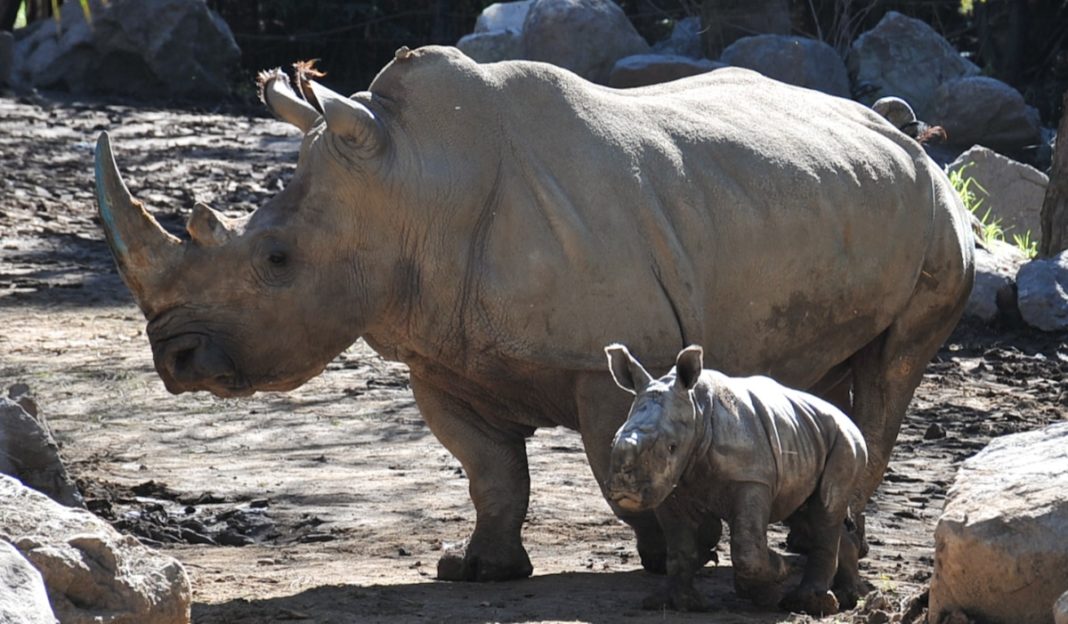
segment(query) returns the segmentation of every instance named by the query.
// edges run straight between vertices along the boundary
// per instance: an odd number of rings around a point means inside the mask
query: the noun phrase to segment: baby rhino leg
[[[661,590],[643,599],[642,608],[651,610],[670,609],[680,611],[706,611],[705,601],[693,586],[693,577],[707,559],[707,550],[699,536],[699,529],[705,529],[700,520],[676,513],[668,502],[656,510],[656,517],[664,531],[667,545],[667,578]]]
[[[731,554],[736,592],[742,597],[748,598],[759,606],[769,606],[777,603],[779,592],[778,584],[788,575],[788,568],[781,556],[767,547],[767,530],[771,508],[771,492],[765,485],[745,483],[737,486],[734,513],[730,521]]]
[[[844,510],[841,514],[831,512],[819,501],[816,495],[797,513],[806,525],[811,528],[808,557],[800,585],[785,596],[781,603],[782,608],[794,612],[799,612],[817,616],[831,615],[839,612],[839,604],[834,594],[829,591],[838,566],[839,540],[844,532]]]

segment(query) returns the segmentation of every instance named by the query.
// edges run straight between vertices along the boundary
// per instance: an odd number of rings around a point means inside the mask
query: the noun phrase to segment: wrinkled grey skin
[[[692,346],[679,352],[674,369],[662,378],[654,380],[624,346],[614,344],[606,349],[611,373],[620,387],[636,395],[626,421],[613,438],[608,496],[622,508],[635,512],[653,509],[666,535],[668,579],[664,591],[648,598],[643,606],[656,609],[703,610],[703,601],[693,586],[693,576],[703,563],[700,530],[709,518],[726,521],[730,527],[731,551],[737,592],[761,604],[774,603],[778,584],[789,572],[782,558],[767,547],[767,524],[802,515],[811,531],[807,564],[801,584],[781,601],[784,608],[820,616],[839,612],[839,602],[829,590],[839,565],[839,541],[845,538],[850,497],[863,475],[868,455],[861,432],[839,409],[811,395],[784,387],[766,377],[734,378],[703,368],[701,347]]]
[[[289,185],[246,219],[231,222],[204,205],[194,209],[186,242],[166,234],[123,185],[105,135],[97,146],[97,190],[102,222],[121,273],[144,313],[157,371],[169,390],[233,396],[298,387],[360,337],[385,357],[408,364],[415,401],[433,434],[459,459],[469,477],[476,524],[463,557],[444,557],[438,570],[442,578],[492,580],[526,576],[532,569],[520,537],[530,493],[525,440],[538,427],[564,426],[579,430],[597,482],[606,486],[612,438],[628,407],[603,366],[603,345],[623,340],[651,366],[667,368],[685,344],[708,344],[707,362],[731,375],[761,374],[842,402],[865,435],[872,461],[854,497],[859,512],[880,481],[904,412],[927,362],[958,320],[972,283],[973,244],[959,200],[943,173],[914,142],[866,107],[733,68],[628,91],[599,87],[550,65],[520,61],[478,65],[453,48],[429,47],[400,53],[364,91],[347,98],[312,82],[301,100],[275,75],[265,79],[265,95],[272,112],[305,132],[299,160]],[[644,566],[664,570],[664,540],[652,513],[634,514],[611,504],[635,529]]]

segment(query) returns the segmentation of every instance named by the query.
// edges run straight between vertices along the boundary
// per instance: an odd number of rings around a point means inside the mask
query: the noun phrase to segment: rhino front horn
[[[164,230],[159,224],[130,193],[119,172],[112,151],[108,134],[104,132],[99,136],[95,152],[95,173],[98,208],[106,236],[121,276],[147,317],[154,316],[154,297],[164,276],[177,262],[181,253],[181,241]]]

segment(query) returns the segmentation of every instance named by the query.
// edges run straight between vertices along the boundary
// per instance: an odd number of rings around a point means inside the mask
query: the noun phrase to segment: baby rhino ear
[[[633,394],[637,394],[644,390],[652,379],[649,374],[635,358],[631,355],[626,347],[620,344],[612,344],[605,348],[611,373],[617,385]]]
[[[684,349],[678,354],[676,362],[676,379],[675,384],[688,391],[694,387],[698,381],[703,369],[703,349],[699,346],[693,345]]]

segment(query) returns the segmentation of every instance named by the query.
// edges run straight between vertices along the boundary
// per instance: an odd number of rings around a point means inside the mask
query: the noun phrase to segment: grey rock
[[[1054,624],[1068,624],[1068,591],[1066,591],[1057,601],[1054,605],[1053,611],[1054,619]]]
[[[1031,240],[1039,240],[1041,233],[1040,213],[1048,182],[1048,176],[1035,168],[1011,159],[983,146],[976,146],[966,151],[946,168],[951,172],[963,170],[963,176],[973,178],[983,191],[975,190],[984,198],[980,211],[990,210],[992,217],[998,219],[1009,240],[1013,234],[1023,235],[1029,231]]]
[[[51,607],[43,580],[39,572],[10,544],[0,539],[0,622],[7,624],[56,624],[56,619]]]
[[[995,241],[984,246],[977,246],[975,254],[975,282],[964,311],[964,315],[989,323],[995,321],[1000,315],[999,297],[1004,298],[1007,290],[1011,292],[1019,268],[1028,261],[1025,256],[1015,246]]]
[[[980,69],[964,58],[942,37],[924,22],[890,10],[874,28],[864,33],[854,41],[847,58],[847,66],[855,96],[868,106],[881,97],[896,96],[909,102],[920,119],[930,120],[934,94],[938,86],[944,82],[959,77],[977,75]]]
[[[704,58],[703,45],[701,39],[701,23],[699,17],[689,17],[678,21],[674,24],[671,35],[667,38],[654,44],[653,51],[658,54],[677,56],[683,56],[698,59]]]
[[[105,522],[87,511],[65,507],[9,477],[0,474],[0,539],[10,542],[37,570],[43,579],[54,612],[63,624],[186,624],[190,622],[191,587],[184,569],[177,560],[149,549],[132,537],[122,535]]]
[[[517,31],[509,30],[496,30],[498,31],[476,32],[465,36],[459,40],[456,47],[478,63],[490,63],[506,60],[521,59],[523,55],[521,36]]]
[[[754,70],[779,81],[843,97],[850,97],[849,79],[844,63],[834,48],[823,42],[813,39],[783,35],[765,34],[739,39],[725,49],[720,59],[724,63]]]
[[[1068,250],[1054,257],[1034,260],[1022,266],[1016,276],[1018,295],[1017,303],[1023,320],[1030,325],[1045,331],[1061,331],[1068,330]]]
[[[683,56],[654,54],[631,55],[619,60],[614,66],[607,82],[608,86],[616,88],[629,88],[656,84],[703,73],[725,66],[724,64],[706,59],[697,59]]]
[[[1036,431],[995,438],[985,449],[964,462],[949,493],[935,532],[935,568],[931,583],[929,621],[938,622],[944,616],[960,610],[978,621],[994,624],[1049,624],[1052,605],[1068,587],[1068,423],[1061,423]]]
[[[610,0],[535,0],[524,23],[522,37],[525,59],[547,62],[568,69],[593,82],[605,84],[616,62],[623,57],[648,53],[651,48],[634,28],[620,7]]]
[[[76,93],[115,93],[145,97],[175,96],[216,97],[229,93],[230,79],[239,68],[240,52],[227,25],[200,0],[116,0],[104,6],[95,3],[92,26],[86,23],[78,2],[63,4],[61,26],[58,33],[54,21],[44,20],[28,26],[15,45],[14,81],[31,87],[63,89]]]
[[[533,0],[517,0],[512,2],[500,2],[492,4],[484,9],[476,20],[473,33],[483,33],[510,30],[517,33],[521,31]]]
[[[701,2],[702,36],[705,55],[711,58],[718,58],[729,45],[742,38],[757,34],[789,34],[791,30],[790,3],[786,0],[717,0]]]
[[[966,147],[978,144],[1009,155],[1019,155],[1028,150],[1035,150],[1042,137],[1039,115],[1036,109],[1025,104],[1022,95],[1012,87],[993,78],[981,76],[970,76],[947,81],[937,88],[932,105],[932,111],[929,121],[944,128],[949,143]]]
[[[20,404],[7,398],[0,397],[0,472],[18,479],[27,486],[45,494],[60,504],[69,506],[84,507],[84,503],[73,481],[70,477],[60,457],[58,446],[46,424],[26,411]]]

